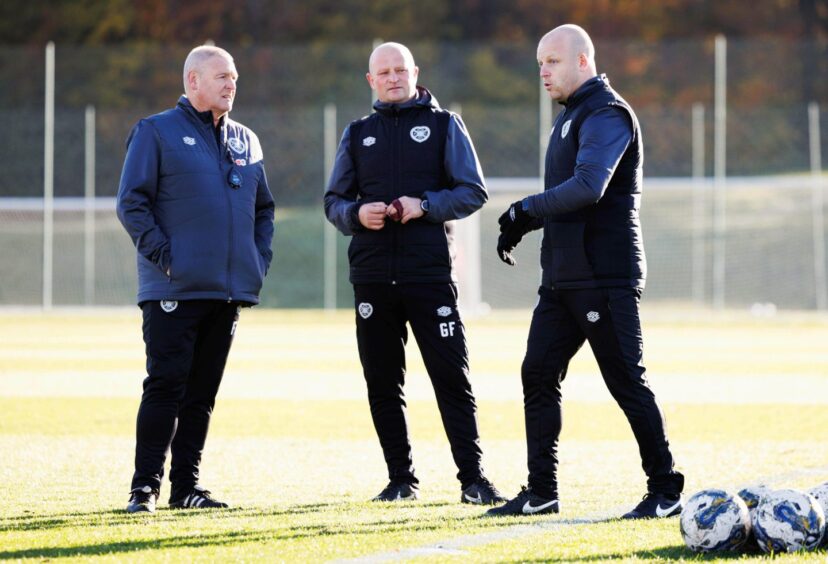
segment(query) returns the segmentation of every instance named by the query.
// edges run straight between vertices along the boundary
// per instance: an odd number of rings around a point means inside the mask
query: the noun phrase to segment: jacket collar
[[[562,102],[560,103],[568,108],[572,108],[595,91],[609,85],[609,79],[603,73],[589,79],[585,82],[570,96],[566,102]]]
[[[439,103],[427,88],[420,86],[416,86],[416,93],[414,97],[400,104],[376,101],[373,106],[374,110],[385,115],[392,115],[397,114],[402,111],[406,111],[412,108],[430,108],[439,109]]]
[[[200,112],[193,107],[186,95],[181,95],[177,103],[177,107],[181,108],[186,113],[202,123],[212,126],[213,124],[213,116],[210,110]],[[221,117],[218,123],[218,128],[223,129],[226,122],[226,115]]]

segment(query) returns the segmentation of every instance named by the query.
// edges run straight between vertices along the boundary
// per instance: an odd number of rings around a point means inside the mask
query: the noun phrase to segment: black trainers
[[[466,503],[480,505],[493,505],[508,501],[487,478],[481,477],[468,487],[462,490],[461,498],[461,502]]]
[[[136,513],[141,512],[154,513],[156,509],[156,505],[159,493],[158,491],[153,489],[149,486],[133,489],[130,493],[130,498],[126,510],[129,513]]]
[[[211,492],[196,484],[190,493],[175,501],[171,500],[169,504],[170,508],[178,509],[195,508],[203,509],[222,508],[228,508],[229,504],[216,500],[211,496]]]
[[[636,519],[663,518],[677,515],[682,511],[683,505],[682,500],[680,495],[669,495],[650,492],[645,495],[640,503],[633,509],[622,516],[621,519]]]
[[[486,515],[495,516],[529,515],[542,514],[550,514],[559,512],[559,503],[558,499],[545,498],[535,494],[530,487],[522,487],[520,492],[516,497],[509,501],[504,505],[487,510]]]
[[[387,486],[375,497],[371,501],[391,502],[415,500],[419,498],[418,488],[416,485],[406,482],[391,480]]]

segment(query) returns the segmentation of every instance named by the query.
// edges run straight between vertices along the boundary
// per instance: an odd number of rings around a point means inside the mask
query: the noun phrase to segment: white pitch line
[[[576,526],[601,522],[616,518],[630,507],[626,505],[611,510],[571,519],[562,519],[548,518],[529,524],[516,525],[491,532],[459,536],[422,546],[383,552],[356,558],[335,560],[333,564],[375,564],[405,560],[423,556],[461,556],[467,554],[467,549],[503,540],[510,540],[522,537]],[[825,476],[828,471],[828,466],[802,468],[766,477],[755,482],[758,483],[776,483],[789,481],[811,475]]]
[[[491,532],[458,536],[431,544],[403,549],[378,553],[350,559],[344,559],[331,561],[335,564],[374,564],[398,561],[424,556],[461,556],[468,553],[466,549],[503,540],[511,540],[517,538],[580,525],[591,524],[606,521],[621,514],[628,507],[624,506],[608,512],[598,513],[588,516],[565,519],[548,518],[529,524],[515,525]],[[490,517],[491,520],[499,517]]]

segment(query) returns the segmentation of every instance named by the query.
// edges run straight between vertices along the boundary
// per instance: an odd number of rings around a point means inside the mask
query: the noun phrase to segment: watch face
[[[420,206],[422,211],[426,213],[428,213],[429,209],[429,204],[428,200],[421,200]]]

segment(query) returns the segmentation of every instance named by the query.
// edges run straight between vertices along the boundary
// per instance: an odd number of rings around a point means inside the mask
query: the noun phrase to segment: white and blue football
[[[806,493],[790,489],[774,490],[763,497],[756,508],[752,523],[757,542],[762,550],[767,553],[790,552],[801,550],[812,550],[819,545],[825,530],[825,518],[823,510],[815,498]]]
[[[826,518],[826,530],[823,535],[822,546],[828,546],[828,482],[825,482],[808,490],[808,493],[817,500],[821,507]]]
[[[696,552],[729,551],[741,548],[747,541],[751,527],[749,514],[746,504],[739,496],[720,489],[709,489],[698,492],[689,498],[681,513],[680,520],[680,528],[682,536],[687,547]]]
[[[762,497],[773,491],[771,488],[763,484],[757,484],[744,487],[738,493],[739,497],[744,501],[752,518],[756,508],[757,508]]]

